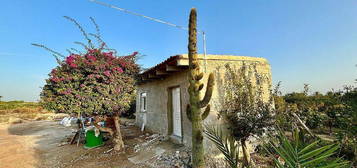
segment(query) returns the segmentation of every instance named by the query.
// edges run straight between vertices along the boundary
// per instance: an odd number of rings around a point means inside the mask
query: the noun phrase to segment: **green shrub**
[[[288,139],[284,132],[280,130],[277,135],[270,135],[269,142],[268,140],[266,151],[271,153],[271,157],[273,157],[275,162],[275,166],[281,168],[334,168],[349,167],[350,162],[342,160],[342,158],[334,158],[333,156],[337,154],[340,147],[338,144],[321,145],[321,141],[317,140],[311,143],[307,143],[303,141],[305,135],[300,133],[299,129],[295,129],[293,133],[293,140]]]

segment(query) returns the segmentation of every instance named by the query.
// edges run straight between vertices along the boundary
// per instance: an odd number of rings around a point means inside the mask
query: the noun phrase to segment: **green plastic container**
[[[84,148],[88,149],[97,147],[103,145],[103,139],[102,134],[99,134],[98,138],[97,136],[96,138],[94,130],[88,130],[86,133],[86,142]]]

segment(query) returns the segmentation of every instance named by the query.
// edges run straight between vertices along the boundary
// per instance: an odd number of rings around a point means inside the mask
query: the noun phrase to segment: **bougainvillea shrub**
[[[87,49],[85,54],[71,54],[64,59],[58,66],[51,71],[41,94],[41,100],[44,107],[48,109],[56,112],[73,113],[84,112],[88,114],[96,113],[100,114],[117,113],[125,112],[130,107],[130,103],[135,99],[135,81],[136,77],[139,72],[139,66],[136,64],[137,52],[127,56],[115,56],[113,52],[106,52],[100,49]]]

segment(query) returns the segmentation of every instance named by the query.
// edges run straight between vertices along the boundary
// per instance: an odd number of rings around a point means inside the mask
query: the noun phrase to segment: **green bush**
[[[317,140],[311,143],[307,143],[303,141],[305,135],[300,133],[299,129],[295,129],[293,133],[293,139],[291,140],[285,135],[283,131],[279,131],[277,135],[270,135],[269,142],[268,140],[266,151],[270,153],[275,162],[275,166],[281,168],[333,168],[350,167],[350,162],[342,160],[342,158],[333,158],[337,154],[340,147],[338,144],[321,145],[321,141]]]

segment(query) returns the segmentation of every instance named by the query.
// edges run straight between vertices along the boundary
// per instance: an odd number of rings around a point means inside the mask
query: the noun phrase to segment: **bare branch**
[[[62,54],[47,47],[41,44],[32,43],[31,45],[42,48],[50,52],[55,55],[57,56],[55,57],[59,56],[63,58],[64,58],[66,57]]]
[[[90,38],[89,38],[87,34],[80,24],[74,19],[68,16],[62,16],[67,19],[68,19],[68,20],[73,22],[79,29],[82,33],[85,38],[88,42],[90,48],[93,48],[94,47],[92,43]]]

